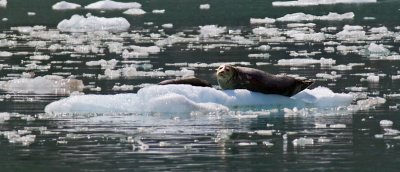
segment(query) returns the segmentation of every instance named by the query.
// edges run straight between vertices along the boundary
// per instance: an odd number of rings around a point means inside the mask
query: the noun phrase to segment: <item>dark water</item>
[[[335,111],[324,114],[308,113],[304,115],[287,116],[281,108],[271,114],[244,118],[229,114],[217,115],[159,114],[66,114],[55,117],[44,112],[45,105],[69,95],[22,93],[1,90],[0,112],[11,114],[11,119],[0,122],[0,131],[28,130],[37,137],[32,144],[11,143],[5,136],[0,137],[0,171],[224,171],[398,171],[400,163],[398,133],[400,118],[398,108],[400,103],[398,98],[387,98],[386,103],[356,111]],[[87,87],[82,91],[86,94],[113,94],[138,91],[140,84],[152,84],[175,77],[122,77],[110,79],[102,79],[96,76],[105,72],[101,67],[84,65],[87,61],[118,59],[115,69],[122,69],[124,65],[121,54],[106,52],[102,54],[91,53],[71,58],[72,53],[62,54],[49,51],[46,47],[63,41],[45,40],[47,46],[41,47],[28,46],[27,41],[42,40],[11,29],[11,27],[43,25],[48,30],[56,29],[58,23],[74,14],[84,15],[89,12],[96,16],[112,17],[121,16],[127,19],[131,25],[129,33],[142,33],[143,37],[153,33],[160,33],[162,39],[182,31],[188,37],[198,34],[199,26],[214,24],[233,30],[240,29],[240,36],[256,41],[250,45],[235,44],[220,38],[228,36],[227,32],[218,38],[192,44],[197,45],[227,44],[231,45],[208,50],[200,49],[187,49],[189,43],[179,43],[164,47],[162,52],[139,59],[129,59],[141,64],[151,64],[152,68],[145,71],[181,70],[179,66],[164,64],[181,63],[249,62],[249,66],[275,73],[295,74],[317,80],[314,87],[325,86],[336,92],[350,92],[346,87],[366,87],[364,94],[370,97],[384,97],[389,94],[399,94],[400,81],[390,77],[400,75],[400,60],[374,60],[364,55],[353,53],[326,52],[323,42],[334,41],[347,46],[367,46],[371,43],[384,44],[392,54],[399,54],[399,38],[400,1],[384,0],[369,4],[344,4],[303,7],[273,7],[270,0],[178,0],[170,1],[154,0],[138,1],[147,13],[142,16],[126,16],[120,11],[94,11],[82,9],[67,11],[53,11],[50,6],[59,1],[49,0],[9,0],[7,8],[0,9],[0,17],[9,19],[0,23],[0,27],[5,39],[17,41],[15,46],[0,47],[0,51],[29,53],[0,58],[0,63],[7,65],[0,70],[0,81],[7,81],[21,77],[21,72],[34,72],[38,76],[57,74],[66,77],[73,75],[84,82],[84,86],[100,87],[101,91],[91,90]],[[335,31],[323,33],[334,35],[342,30],[344,25],[360,25],[366,33],[363,41],[347,42],[328,35],[324,41],[260,41],[251,31],[261,25],[250,25],[250,18],[276,18],[296,12],[302,12],[319,16],[334,12],[340,13],[355,12],[354,20],[334,21],[308,21],[317,24],[311,29],[321,33],[324,27],[337,27]],[[322,57],[336,60],[336,65],[354,63],[365,63],[350,70],[337,70],[317,64],[292,67],[276,65],[280,59],[307,58],[289,56],[290,51],[322,52],[309,58],[318,59]],[[217,85],[214,75],[215,66],[204,67],[188,67],[195,72],[195,76],[209,80],[213,85]],[[39,65],[50,65],[48,69],[29,69],[25,66],[31,63],[28,57],[36,53],[53,56],[50,60],[41,60]],[[152,46],[157,39],[127,38],[122,41],[125,45]],[[389,30],[379,39],[370,39],[373,35],[369,29],[383,26]],[[382,74],[378,83],[359,81],[367,76],[355,75],[367,73]],[[394,134],[386,131],[379,123],[382,119],[393,121]],[[322,79],[315,76],[319,73],[329,73],[333,71],[343,76],[333,79]],[[300,138],[312,138],[314,143],[303,146],[294,146],[293,141]],[[138,86],[128,91],[114,91],[112,86],[125,84]],[[286,47],[286,49],[261,52],[254,48],[262,45],[274,47]],[[270,27],[277,28],[282,32],[289,30],[286,22],[277,22]],[[252,53],[269,53],[271,57],[264,59],[247,57]],[[106,40],[89,41],[83,45],[90,45],[100,42],[100,47],[105,47]],[[151,14],[152,9],[166,9],[165,14]],[[173,28],[160,31],[164,23],[173,23]],[[199,10],[199,5],[207,3],[212,7],[208,10]],[[94,0],[71,1],[85,6]],[[271,134],[256,134],[257,130],[274,130]],[[35,16],[28,16],[26,12],[36,12]],[[266,65],[255,65],[259,62],[271,63]],[[94,74],[94,77],[85,77],[84,74]],[[154,22],[150,27],[144,22]],[[368,21],[363,17],[375,17]],[[78,62],[67,64],[67,60]],[[323,129],[317,126],[324,123]],[[253,112],[246,112],[250,117]]]

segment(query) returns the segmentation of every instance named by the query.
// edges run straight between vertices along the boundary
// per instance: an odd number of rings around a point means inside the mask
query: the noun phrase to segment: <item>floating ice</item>
[[[292,141],[292,142],[294,146],[298,146],[303,147],[308,145],[312,145],[314,144],[314,140],[311,138],[301,137],[303,138],[299,138]]]
[[[74,91],[82,91],[84,86],[81,80],[73,79],[64,79],[60,76],[51,75],[47,75],[43,77],[40,76],[35,78],[23,78],[0,82],[0,89],[5,90],[9,92],[20,93],[25,93],[46,94],[68,94]]]
[[[222,33],[226,32],[226,27],[219,27],[216,25],[207,25],[203,26],[199,26],[200,28],[199,33],[200,31],[200,36],[203,37],[216,37],[222,34]]]
[[[144,15],[146,12],[144,10],[136,8],[131,8],[133,9],[129,9],[123,12],[123,14],[132,15]]]
[[[202,10],[209,10],[210,8],[210,4],[201,4],[199,8]]]
[[[361,3],[375,3],[378,1],[376,0],[298,0],[294,1],[276,1],[272,2],[272,5],[275,6],[310,6],[323,5],[342,4]]]
[[[86,18],[83,16],[77,15],[73,15],[69,20],[65,19],[59,23],[58,23],[57,27],[60,31],[67,32],[90,32],[99,31],[120,32],[129,29],[130,25],[128,21],[124,18],[120,17],[110,18],[99,17],[93,16],[89,16]]]
[[[13,53],[5,51],[0,51],[0,57],[9,57],[13,55]]]
[[[354,13],[352,12],[350,12],[342,14],[334,13],[331,12],[327,15],[319,16],[309,15],[311,14],[298,13],[288,14],[282,17],[276,19],[277,21],[286,22],[290,22],[309,21],[318,20],[331,21],[335,20],[336,21],[352,19],[354,18]]]
[[[379,123],[381,127],[389,127],[393,126],[393,122],[389,120],[381,120]]]
[[[102,0],[85,6],[85,9],[102,10],[118,10],[136,8],[141,8],[141,4],[140,4],[136,2],[125,2],[127,3],[122,2],[118,2],[110,0]]]
[[[7,0],[0,0],[0,7],[6,7],[7,5]]]
[[[276,107],[292,107],[296,106],[301,107],[308,105],[316,107],[334,106],[338,105],[345,106],[350,104],[352,100],[352,96],[347,94],[340,94],[334,93],[327,88],[320,87],[312,90],[306,90],[291,98],[277,95],[268,95],[241,89],[235,90],[226,90],[222,91],[211,88],[197,87],[186,85],[167,85],[163,86],[151,86],[140,89],[137,94],[98,95],[87,95],[73,96],[51,103],[44,109],[48,113],[122,113],[126,112],[135,113],[158,112],[185,113],[194,111],[207,112],[225,112],[232,108],[236,109],[241,107],[245,108],[249,106],[269,108]]]
[[[162,27],[168,29],[169,29],[173,28],[173,24],[171,23],[165,23],[167,24],[162,24]]]
[[[271,18],[266,17],[262,19],[258,18],[250,18],[250,24],[268,24],[275,23],[276,20],[272,18]]]
[[[301,58],[296,58],[292,59],[282,59],[278,60],[278,61],[277,65],[284,66],[303,66],[313,64],[330,65],[332,65],[336,63],[336,60],[330,59],[320,58],[319,60],[315,59],[311,59],[309,58],[305,59]]]
[[[282,33],[280,32],[279,32],[277,28],[268,28],[262,27],[258,27],[256,28],[255,28],[252,30],[254,34],[258,35],[267,36],[278,36]]]
[[[64,1],[60,1],[62,2],[59,2],[53,5],[52,8],[54,10],[69,10],[81,8],[81,5],[73,3],[71,3]]]
[[[154,9],[153,11],[152,9],[152,13],[157,14],[164,14],[165,13],[165,9]]]

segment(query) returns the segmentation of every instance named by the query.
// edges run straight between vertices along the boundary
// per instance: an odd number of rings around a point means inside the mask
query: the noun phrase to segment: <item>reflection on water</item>
[[[175,2],[138,0],[146,14],[137,16],[124,15],[122,10],[102,11],[83,9],[55,11],[51,8],[55,1],[34,0],[28,1],[9,1],[6,8],[0,9],[0,57],[0,164],[3,171],[133,171],[309,171],[398,171],[400,134],[398,122],[399,95],[399,50],[398,1],[380,0],[375,3],[325,5],[302,7],[272,7],[272,1],[227,0],[215,1],[179,0]],[[336,104],[336,98],[317,102],[333,105],[329,107],[285,107],[255,106],[244,99],[248,104],[227,106],[225,111],[215,111],[199,112],[195,110],[181,111],[178,106],[162,106],[175,111],[139,111],[123,113],[106,113],[90,106],[90,102],[80,101],[81,108],[90,113],[45,113],[45,107],[52,102],[71,96],[90,94],[105,95],[91,101],[116,108],[111,102],[119,104],[109,98],[116,94],[135,93],[144,87],[148,87],[163,80],[185,76],[194,76],[208,80],[216,87],[215,68],[223,63],[252,67],[274,73],[282,73],[316,80],[315,86],[327,87],[334,92],[353,97],[351,105]],[[73,14],[89,17],[124,17],[130,24],[129,29],[122,32],[109,32],[104,30],[84,33],[70,33],[57,30],[58,23],[64,19],[70,19]],[[158,98],[149,93],[137,101]],[[82,2],[74,0],[72,2],[85,6],[95,1]],[[135,103],[132,107],[146,108]],[[213,99],[217,105],[225,105]],[[59,106],[68,108],[68,103]],[[173,96],[166,97],[177,101]]]

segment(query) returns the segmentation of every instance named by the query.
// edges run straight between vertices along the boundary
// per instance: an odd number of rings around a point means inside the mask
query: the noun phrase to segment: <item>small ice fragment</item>
[[[331,142],[331,139],[330,139],[326,137],[319,137],[318,140],[319,143],[324,143]]]
[[[389,127],[393,126],[393,122],[389,120],[382,120],[379,122],[381,127]]]
[[[123,14],[130,15],[138,16],[140,15],[144,15],[146,12],[143,10],[139,8],[131,8],[133,9],[129,9],[123,12]]]
[[[8,18],[2,18],[2,21],[8,21]]]
[[[308,145],[312,145],[314,144],[314,140],[311,138],[301,137],[303,138],[299,138],[292,141],[293,145],[295,146],[299,146],[303,147]]]
[[[141,4],[136,2],[118,2],[110,0],[104,0],[93,3],[92,3],[84,7],[85,9],[100,10],[119,10],[135,8],[141,8]]]
[[[332,124],[328,126],[331,128],[346,128],[346,124]]]
[[[37,14],[34,12],[28,12],[27,15],[29,16],[33,16]]]
[[[237,144],[240,146],[255,146],[258,144],[255,142],[241,142]]]
[[[315,123],[315,128],[327,128],[327,124],[319,123]]]
[[[209,10],[210,8],[210,4],[201,4],[199,8],[202,10]]]
[[[272,18],[264,17],[266,18],[250,18],[250,24],[268,24],[275,23],[276,20]]]
[[[200,31],[200,36],[203,37],[216,37],[220,35],[225,32],[226,32],[226,27],[219,27],[216,25],[207,25],[203,26],[199,26],[200,28],[199,33]]]
[[[59,2],[53,5],[52,8],[54,10],[71,10],[81,8],[81,5],[73,3],[71,3],[64,1],[60,1],[62,2]]]
[[[0,57],[9,57],[13,55],[13,53],[6,51],[0,51]]]
[[[274,130],[255,130],[254,132],[258,134],[259,135],[266,135],[270,136],[274,134],[273,133],[276,131]]]
[[[0,7],[4,8],[5,7],[7,6],[7,0],[0,0]]]
[[[271,147],[275,145],[274,144],[270,142],[266,141],[264,141],[261,143],[267,147]]]
[[[10,118],[10,114],[5,112],[1,113],[0,114],[0,123],[5,122],[3,121],[8,121]]]
[[[164,14],[165,13],[165,9],[155,9],[151,11],[153,12],[151,13],[156,14]]]
[[[173,28],[173,24],[171,23],[165,23],[167,24],[163,24],[162,27],[166,29],[170,29]]]

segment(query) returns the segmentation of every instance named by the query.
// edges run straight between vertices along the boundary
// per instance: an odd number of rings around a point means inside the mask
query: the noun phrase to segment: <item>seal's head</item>
[[[217,80],[222,89],[227,89],[232,87],[231,81],[234,76],[235,72],[235,68],[232,66],[227,64],[223,64],[217,68],[217,72],[216,74]]]
[[[217,69],[217,74],[216,72],[217,78],[222,79],[228,80],[229,79],[233,77],[234,71],[233,66],[226,64],[222,64],[224,65],[220,65]]]

